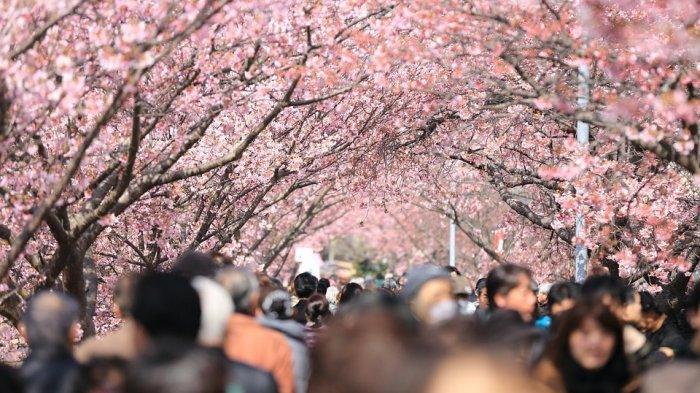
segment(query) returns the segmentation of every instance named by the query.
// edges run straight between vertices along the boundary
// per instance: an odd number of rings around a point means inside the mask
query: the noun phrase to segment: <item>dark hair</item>
[[[184,277],[190,281],[197,276],[201,276],[209,278],[214,278],[218,269],[213,257],[211,255],[196,251],[191,250],[182,254],[176,261],[171,271],[173,273]]]
[[[151,338],[170,336],[194,341],[198,333],[200,322],[201,312],[198,294],[186,278],[170,273],[152,273],[140,279],[136,285],[133,310],[133,317],[146,331]]]
[[[475,293],[476,293],[478,297],[481,293],[486,287],[486,281],[487,281],[485,277],[482,277],[477,280],[475,287]]]
[[[592,301],[599,301],[606,295],[610,296],[612,300],[617,302],[621,305],[628,303],[627,290],[625,286],[620,280],[608,275],[589,276],[584,282],[581,289],[583,297]]]
[[[268,275],[268,278],[271,284],[279,288],[284,288],[284,285],[281,280],[275,277],[269,277]]]
[[[339,295],[338,304],[345,304],[351,301],[363,292],[363,289],[361,285],[356,283],[351,282],[345,285],[342,289]]]
[[[640,291],[639,293],[640,297],[641,307],[643,314],[653,314],[657,316],[660,316],[664,314],[664,312],[658,304],[652,294],[647,291]]]
[[[22,386],[22,382],[18,373],[16,370],[0,362],[0,391],[8,393],[21,393],[24,391]]]
[[[329,303],[324,295],[317,293],[308,298],[308,303],[306,307],[306,313],[307,321],[315,325],[319,325],[323,323],[327,317],[331,315]]]
[[[306,313],[306,309],[308,304],[308,297],[303,299],[299,299],[296,305],[293,306],[293,310],[292,319],[301,324],[305,324],[307,321]]]
[[[524,275],[530,279],[532,278],[530,270],[524,267],[512,264],[504,264],[496,267],[489,272],[486,281],[486,286],[489,303],[489,307],[493,309],[497,308],[496,304],[494,300],[497,294],[505,295],[518,286],[520,277]]]
[[[120,276],[115,285],[113,292],[113,299],[120,311],[123,317],[127,317],[131,316],[131,312],[133,305],[134,289],[139,277],[137,273],[132,272],[128,272]]]
[[[227,383],[227,372],[225,358],[214,350],[196,346],[190,343],[173,340],[163,340],[156,343],[155,347],[145,355],[133,362],[129,369],[127,374],[125,391],[132,393],[216,393],[225,391]]]
[[[284,320],[290,319],[293,314],[290,295],[286,290],[270,285],[262,286],[260,290],[259,305],[260,310],[268,317],[273,319]]]
[[[294,280],[294,288],[296,296],[301,299],[310,297],[317,289],[318,279],[307,271],[296,276]]]
[[[321,278],[318,282],[317,288],[317,292],[321,294],[325,295],[327,294],[327,290],[330,286],[330,281],[326,278]]]
[[[456,268],[456,267],[447,265],[448,266],[444,266],[444,269],[449,273],[454,273],[458,275],[461,275],[460,271]]]
[[[547,297],[548,299],[548,304],[551,305],[562,302],[567,299],[578,300],[581,295],[581,288],[580,284],[575,283],[571,282],[558,282],[553,285],[550,290]]]
[[[398,290],[398,284],[394,278],[386,278],[380,289],[381,290],[387,291],[390,295],[395,295]]]
[[[574,307],[563,314],[554,337],[547,348],[546,356],[558,369],[561,374],[567,392],[598,392],[605,393],[620,392],[631,378],[631,374],[627,358],[624,351],[623,326],[616,316],[604,305],[597,302],[585,301],[577,303]],[[569,343],[569,339],[572,333],[579,329],[584,322],[590,318],[597,322],[602,329],[612,334],[615,338],[615,346],[608,362],[600,370],[587,370],[578,364],[571,354]]]

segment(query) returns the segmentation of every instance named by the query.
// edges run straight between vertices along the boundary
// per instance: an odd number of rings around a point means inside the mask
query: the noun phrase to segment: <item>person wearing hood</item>
[[[452,318],[457,314],[458,307],[453,294],[453,288],[450,275],[444,268],[429,264],[425,264],[414,268],[409,272],[406,280],[406,284],[401,292],[401,296],[409,305],[415,317],[420,321],[427,324],[436,324]]]
[[[291,305],[291,298],[288,292],[273,285],[261,287],[259,302],[259,308],[262,314],[258,319],[261,325],[265,327],[276,331],[284,335],[291,349],[296,392],[301,393],[306,393],[310,372],[309,351],[305,344],[306,332],[305,327],[293,319],[293,309]]]

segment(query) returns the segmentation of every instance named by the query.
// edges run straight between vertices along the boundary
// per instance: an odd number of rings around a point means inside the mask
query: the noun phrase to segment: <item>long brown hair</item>
[[[598,392],[605,393],[619,392],[622,388],[631,378],[630,368],[624,350],[623,325],[615,315],[602,303],[585,301],[578,304],[563,314],[554,337],[549,344],[545,357],[555,365],[561,374],[567,392]],[[602,329],[612,334],[615,339],[615,347],[607,363],[600,370],[586,370],[572,357],[569,344],[569,337],[589,319],[596,321]]]

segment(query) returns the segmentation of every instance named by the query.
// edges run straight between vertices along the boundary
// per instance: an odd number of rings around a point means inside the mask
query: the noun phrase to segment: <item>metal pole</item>
[[[589,99],[589,88],[588,84],[589,74],[588,66],[581,64],[578,69],[578,87],[579,91],[577,103],[579,109],[583,109],[587,107]],[[586,279],[587,269],[588,253],[585,245],[575,245],[575,278],[576,282],[582,282]],[[589,124],[582,121],[577,121],[576,130],[576,135],[578,143],[583,146],[588,145],[589,135]],[[585,228],[582,212],[578,212],[576,218],[575,229],[576,237],[580,238],[584,236]]]
[[[456,225],[454,220],[450,220],[449,241],[449,266],[455,267],[456,262]]]

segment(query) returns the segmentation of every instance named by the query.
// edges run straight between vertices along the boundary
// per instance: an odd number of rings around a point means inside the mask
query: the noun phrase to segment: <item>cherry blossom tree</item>
[[[636,283],[640,278],[652,289],[676,299],[685,292],[690,274],[699,264],[698,241],[700,209],[698,165],[700,155],[698,125],[698,4],[680,1],[543,1],[462,1],[444,2],[416,1],[396,7],[392,12],[401,35],[389,35],[381,48],[389,62],[385,69],[401,76],[398,84],[389,75],[374,80],[402,92],[422,92],[432,98],[422,103],[429,113],[423,126],[401,124],[391,133],[394,138],[378,155],[390,158],[376,170],[393,174],[381,187],[385,190],[399,184],[390,194],[403,194],[408,183],[424,191],[404,196],[415,203],[417,195],[430,202],[428,207],[456,220],[471,240],[497,261],[512,260],[545,269],[567,263],[574,245],[583,244],[590,250],[593,270],[604,266],[610,273]],[[461,163],[473,176],[489,183],[497,198],[515,214],[529,223],[533,239],[554,239],[552,259],[536,266],[526,253],[508,259],[494,250],[469,224],[482,200],[460,198],[473,192],[470,182],[457,176],[439,186],[429,176],[440,172],[450,160]],[[588,145],[580,146],[573,137],[578,120],[592,125]],[[582,65],[591,73],[583,82],[591,93],[585,108],[577,105]],[[577,214],[584,214],[585,234],[576,238],[573,225]],[[512,216],[500,222],[512,224],[519,220]],[[512,226],[505,231],[517,233]]]
[[[2,315],[16,324],[25,298],[40,288],[62,286],[78,298],[85,311],[83,324],[86,334],[94,333],[92,314],[96,293],[85,279],[119,274],[130,265],[153,270],[185,249],[195,247],[216,251],[239,250],[245,245],[247,253],[261,252],[263,268],[270,268],[319,213],[338,203],[333,179],[344,172],[344,161],[374,146],[373,125],[397,113],[408,100],[366,87],[376,42],[363,33],[374,20],[382,20],[392,7],[378,5],[357,8],[349,4],[330,5],[216,1],[10,1],[0,5],[1,149],[3,207],[0,212],[3,257],[0,263]],[[274,238],[264,250],[256,250],[268,238]]]

